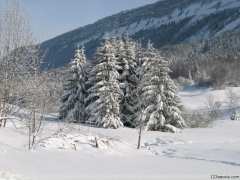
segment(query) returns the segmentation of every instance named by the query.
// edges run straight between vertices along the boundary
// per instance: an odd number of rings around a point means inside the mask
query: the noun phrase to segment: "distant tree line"
[[[200,85],[207,85],[219,88],[226,86],[238,86],[240,83],[240,70],[239,72],[240,64],[240,34],[236,33],[228,32],[219,37],[204,41],[190,44],[190,43],[175,45],[177,46],[166,47],[161,49],[162,53],[171,60],[171,66],[170,66],[172,70],[171,75],[174,79],[181,77],[192,80],[195,84]]]

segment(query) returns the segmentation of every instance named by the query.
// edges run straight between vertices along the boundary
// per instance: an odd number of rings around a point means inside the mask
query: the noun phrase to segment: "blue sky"
[[[24,7],[30,19],[31,24],[33,32],[38,41],[42,41],[51,38],[68,31],[90,23],[92,23],[99,19],[112,14],[119,12],[123,10],[134,8],[157,1],[158,0],[21,0]],[[0,0],[0,3],[6,1],[8,0]]]

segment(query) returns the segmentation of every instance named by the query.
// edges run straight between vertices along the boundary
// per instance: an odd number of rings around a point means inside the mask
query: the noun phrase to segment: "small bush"
[[[193,85],[194,83],[192,80],[185,78],[181,76],[179,77],[175,80],[176,85],[181,89],[184,87]]]
[[[231,115],[231,120],[239,121],[240,119],[240,112],[236,111]]]

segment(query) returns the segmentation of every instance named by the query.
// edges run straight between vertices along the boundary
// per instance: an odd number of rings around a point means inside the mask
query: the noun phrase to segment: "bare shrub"
[[[210,126],[213,121],[213,119],[208,115],[210,114],[198,111],[194,111],[196,112],[192,112],[186,113],[188,112],[183,113],[183,118],[185,119],[186,123],[189,128],[205,128]]]
[[[230,113],[234,113],[236,110],[238,106],[240,98],[239,97],[233,90],[232,88],[229,88],[226,90],[227,104],[230,111]]]
[[[215,120],[219,118],[222,114],[221,108],[222,104],[220,101],[215,101],[217,100],[213,97],[215,96],[209,95],[207,98],[206,104],[209,117],[213,120]]]
[[[35,48],[34,43],[26,17],[24,12],[17,0],[8,1],[6,8],[1,9],[0,26],[0,118],[0,125],[5,126],[9,115],[14,109],[12,105],[18,105],[20,99],[16,97],[20,94],[19,88],[25,80],[28,69],[31,65],[32,61],[35,57]]]
[[[236,111],[234,112],[233,112],[231,116],[231,120],[238,121],[240,120],[240,112]]]
[[[193,85],[194,84],[193,80],[188,79],[181,76],[179,77],[175,80],[175,82],[178,88],[182,89],[183,88],[187,86]]]

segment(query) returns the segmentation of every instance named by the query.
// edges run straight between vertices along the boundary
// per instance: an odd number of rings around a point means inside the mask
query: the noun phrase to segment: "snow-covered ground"
[[[0,172],[0,179],[3,180],[28,180],[26,178],[9,172]]]
[[[216,121],[208,128],[204,128],[186,129],[177,134],[156,132],[143,132],[141,151],[136,149],[138,133],[136,129],[123,128],[115,130],[110,129],[92,128],[80,125],[67,125],[63,123],[52,121],[44,122],[43,127],[37,144],[31,152],[27,151],[27,145],[28,139],[25,131],[22,127],[20,121],[15,121],[17,129],[9,122],[8,127],[0,130],[0,180],[67,180],[92,179],[161,179],[192,180],[197,179],[202,180],[207,179],[211,179],[210,175],[240,176],[240,121],[232,121],[225,117],[224,119]],[[226,94],[224,90],[213,91],[209,89],[199,90],[184,91],[179,94],[186,108],[194,110],[200,109],[204,109],[209,95],[212,95],[219,102],[226,103]],[[99,141],[100,148],[95,148],[95,138]],[[240,87],[233,90],[240,95]]]
[[[203,110],[207,108],[207,103],[208,105],[209,98],[211,98],[216,102],[220,102],[222,106],[220,107],[223,108],[228,108],[228,99],[229,89],[231,89],[234,94],[236,94],[239,101],[238,105],[240,106],[240,87],[235,87],[233,88],[228,88],[221,90],[214,90],[207,88],[196,89],[192,88],[188,88],[184,91],[181,91],[179,94],[180,97],[184,106],[187,108],[185,109],[196,110]]]

